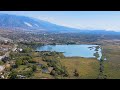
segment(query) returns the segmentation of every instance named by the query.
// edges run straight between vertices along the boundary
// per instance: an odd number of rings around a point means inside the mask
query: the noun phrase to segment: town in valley
[[[2,13],[2,11],[0,11],[0,24],[0,79],[120,79],[120,32],[118,31],[112,31],[101,29],[103,30],[89,30],[87,29],[83,30],[60,25],[54,24],[50,22],[29,17],[22,15],[24,16],[22,16],[11,14],[10,15],[8,10],[8,14],[2,14],[7,12],[7,11]],[[82,14],[82,11],[76,11],[76,13],[81,12]],[[33,12],[31,11],[31,13],[35,13]],[[37,12],[41,12],[43,11],[39,11]]]

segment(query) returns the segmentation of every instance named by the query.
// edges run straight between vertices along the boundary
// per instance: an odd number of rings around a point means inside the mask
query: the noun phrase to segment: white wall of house
[[[2,56],[0,56],[0,60],[2,60]]]

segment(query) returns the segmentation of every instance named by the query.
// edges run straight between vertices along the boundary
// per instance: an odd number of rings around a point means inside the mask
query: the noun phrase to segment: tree
[[[23,61],[21,60],[16,60],[16,62],[15,63],[17,67],[23,64]]]
[[[32,51],[32,49],[28,47],[26,48],[24,48],[22,52],[23,53],[28,53]]]
[[[0,61],[0,65],[3,65],[5,63],[2,61]]]
[[[14,71],[12,71],[9,76],[10,76],[10,79],[16,79],[17,77],[17,73]]]
[[[79,77],[79,74],[77,70],[75,68],[74,75],[74,76]]]
[[[36,71],[37,69],[36,65],[33,65],[32,68],[33,71]]]
[[[52,70],[50,74],[50,75],[57,76],[57,74],[55,70]]]
[[[13,59],[14,58],[16,54],[15,53],[11,51],[9,55],[10,59]]]

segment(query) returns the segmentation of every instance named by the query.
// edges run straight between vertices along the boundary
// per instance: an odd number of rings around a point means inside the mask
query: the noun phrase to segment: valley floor
[[[89,59],[77,57],[73,57],[69,58],[65,58],[60,60],[62,64],[66,67],[68,72],[70,76],[69,77],[74,79],[78,78],[76,79],[96,79],[98,77],[99,71],[99,61],[95,59]],[[80,75],[77,77],[74,76],[75,69],[78,73]]]
[[[107,58],[107,60],[102,62],[102,74],[106,76],[106,79],[120,79],[120,40],[116,40],[108,39],[110,40],[104,39],[100,39],[99,41],[99,36],[97,40],[96,39],[96,36],[92,37],[92,35],[86,39],[82,38],[84,36],[79,37],[77,36],[81,36],[78,33],[78,35],[74,37],[74,34],[71,34],[71,36],[64,34],[61,35],[55,34],[55,37],[54,34],[48,35],[42,35],[44,36],[39,35],[35,37],[35,35],[29,34],[24,35],[20,34],[19,35],[15,33],[15,35],[12,34],[14,33],[9,32],[7,36],[6,33],[2,32],[0,33],[2,36],[6,36],[6,38],[13,38],[17,41],[20,39],[15,39],[17,38],[21,38],[20,41],[24,41],[23,42],[22,44],[18,44],[17,48],[20,50],[22,48],[23,52],[11,50],[9,58],[2,61],[0,61],[0,65],[3,66],[5,66],[5,69],[1,72],[0,73],[1,79],[4,76],[5,79],[11,79],[15,78],[16,79],[20,78],[27,79],[94,79],[98,78],[98,77],[100,73],[100,64],[99,60],[91,58],[71,57],[72,58],[64,57],[65,56],[60,53],[54,52],[53,53],[49,52],[36,52],[33,50],[31,50],[31,45],[29,45],[29,42],[27,44],[26,41],[33,40],[31,41],[33,46],[41,43],[42,41],[46,43],[44,44],[58,44],[58,43],[63,44],[82,44],[84,40],[85,42],[85,44],[96,44],[101,45],[102,49],[103,56]],[[36,42],[38,43],[33,43],[34,39],[39,41]],[[1,51],[1,56],[4,55],[3,51],[2,53]],[[20,42],[16,42],[14,43],[18,43]],[[57,43],[53,43],[53,42],[57,42]],[[89,38],[93,37],[92,38],[92,39]],[[52,39],[55,38],[55,40]],[[94,39],[95,39],[95,40],[91,40]],[[29,39],[28,37],[29,35]],[[66,40],[65,38],[66,36]],[[50,41],[51,39],[51,43]]]
[[[116,45],[107,45],[103,46],[103,52],[107,59],[108,60],[104,61],[104,72],[107,76],[108,79],[120,79],[120,46]]]
[[[2,75],[0,76],[4,75],[4,78],[9,79],[13,78],[13,75],[17,80],[17,78],[30,79],[98,79],[100,72],[100,61],[94,58],[90,58],[74,57],[63,57],[65,56],[61,53],[55,52],[36,52],[32,50],[31,49],[31,48],[25,45],[20,45],[19,48],[23,47],[23,51],[22,52],[18,51],[12,51],[10,54],[9,60],[6,62],[0,62],[0,64],[5,66],[5,68]],[[117,44],[107,43],[104,42],[103,46],[102,44],[102,50],[103,56],[104,56],[108,59],[104,61],[103,62],[103,69],[102,74],[106,76],[106,79],[120,79],[120,46]],[[100,77],[99,79],[101,79]],[[103,80],[103,77],[102,78]]]

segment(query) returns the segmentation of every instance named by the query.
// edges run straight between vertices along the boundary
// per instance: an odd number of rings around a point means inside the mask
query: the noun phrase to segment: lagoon
[[[95,58],[94,54],[97,52],[98,54],[99,58],[98,56],[97,58],[99,61],[102,56],[101,49],[102,48],[98,48],[98,50],[96,51],[95,49],[97,48],[95,47],[99,45],[46,45],[44,46],[38,46],[36,50],[37,51],[50,51],[63,52],[63,54],[67,57],[80,57],[91,58]]]

